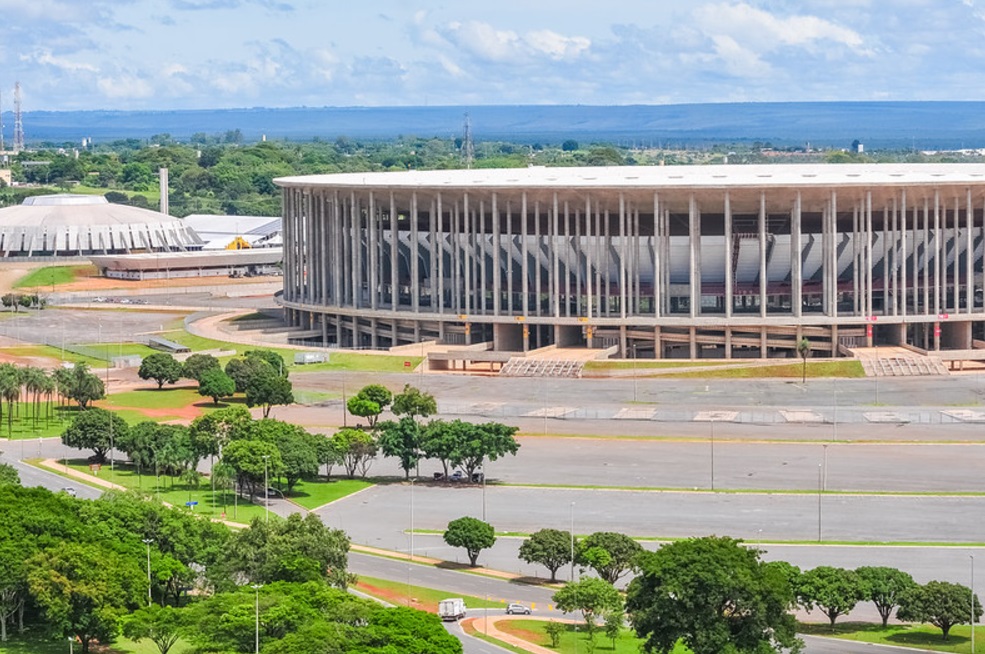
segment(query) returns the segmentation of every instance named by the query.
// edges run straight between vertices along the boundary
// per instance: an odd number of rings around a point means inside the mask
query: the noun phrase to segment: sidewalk
[[[531,619],[531,616],[499,615],[495,616],[468,618],[462,621],[463,628],[468,625],[478,633],[500,640],[513,646],[518,647],[534,654],[556,654],[555,650],[535,644],[523,639],[501,631],[496,626],[499,622],[521,619]],[[568,619],[558,619],[554,621],[574,624],[580,621]]]

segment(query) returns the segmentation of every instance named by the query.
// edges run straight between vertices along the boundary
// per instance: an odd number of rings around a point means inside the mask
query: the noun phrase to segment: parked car
[[[510,603],[506,608],[506,613],[510,615],[519,615],[517,614],[530,615],[531,613],[531,608],[519,603]]]

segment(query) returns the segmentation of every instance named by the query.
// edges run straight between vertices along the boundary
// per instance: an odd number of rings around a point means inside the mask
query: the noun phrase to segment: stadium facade
[[[288,318],[311,344],[351,347],[387,347],[429,340],[518,352],[549,346],[618,347],[623,356],[704,358],[796,356],[799,341],[807,338],[814,356],[839,356],[852,347],[890,343],[921,351],[969,351],[985,343],[985,309],[982,304],[982,255],[985,236],[985,164],[815,165],[547,168],[341,174],[283,178],[285,263],[282,302]]]

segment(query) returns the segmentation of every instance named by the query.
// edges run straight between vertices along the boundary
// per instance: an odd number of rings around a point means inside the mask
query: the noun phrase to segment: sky
[[[537,104],[667,104],[705,102],[887,100],[985,100],[985,0],[416,0],[4,0],[0,0],[0,107],[11,110],[14,83],[20,81],[23,111],[96,109],[157,110],[252,107]]]

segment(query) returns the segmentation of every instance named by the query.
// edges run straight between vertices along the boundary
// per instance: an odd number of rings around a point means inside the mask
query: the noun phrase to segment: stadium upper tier
[[[276,179],[284,191],[285,286],[282,300],[291,319],[317,343],[362,346],[397,345],[431,338],[461,344],[490,341],[497,350],[524,350],[551,345],[615,346],[647,356],[789,356],[806,337],[815,353],[836,357],[845,347],[876,343],[906,344],[919,349],[970,349],[985,336],[985,310],[982,306],[982,253],[985,236],[985,165],[944,164],[692,166],[593,168],[544,168],[341,174]]]

